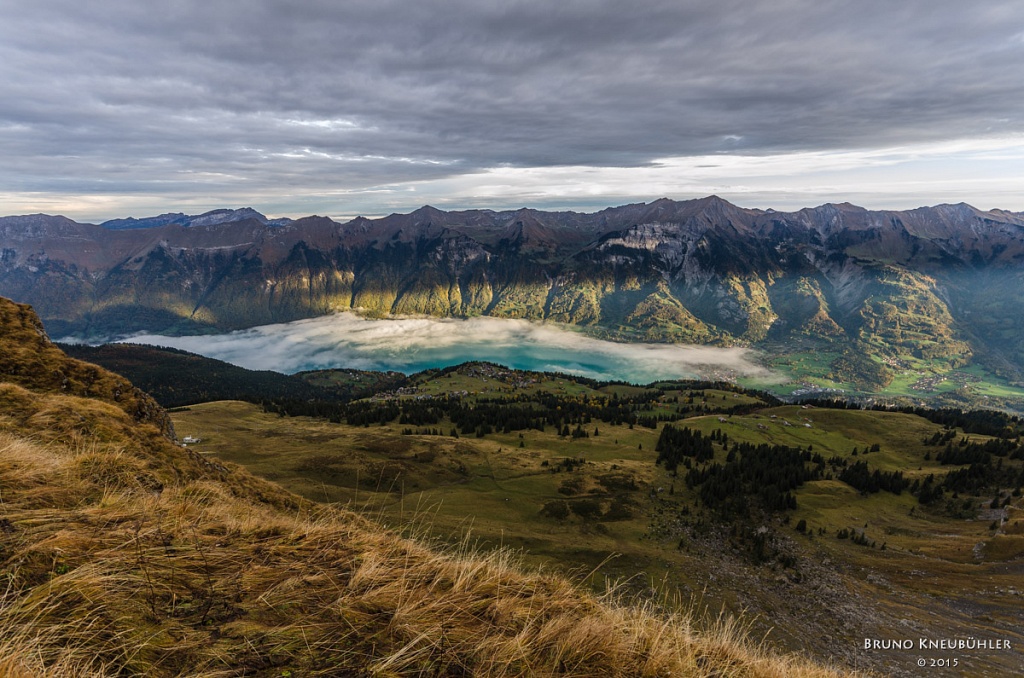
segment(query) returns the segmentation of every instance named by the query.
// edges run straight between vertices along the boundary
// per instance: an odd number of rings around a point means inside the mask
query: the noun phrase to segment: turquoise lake
[[[688,378],[770,378],[770,372],[756,363],[756,355],[748,349],[665,344],[621,343],[593,338],[576,329],[548,323],[485,317],[466,319],[409,318],[367,319],[353,313],[342,313],[317,318],[251,328],[218,335],[189,336],[133,335],[123,341],[178,348],[252,369],[293,373],[310,369],[343,368],[398,371],[408,373],[476,360],[490,361],[518,369],[562,372],[599,379],[646,383],[663,379]]]

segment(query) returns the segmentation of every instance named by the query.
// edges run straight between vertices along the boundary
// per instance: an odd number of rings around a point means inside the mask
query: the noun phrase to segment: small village
[[[969,384],[981,382],[981,378],[975,375],[960,371],[956,371],[947,374],[923,376],[909,386],[913,390],[927,393],[934,392],[940,388],[941,384],[948,380],[954,382],[959,389]]]

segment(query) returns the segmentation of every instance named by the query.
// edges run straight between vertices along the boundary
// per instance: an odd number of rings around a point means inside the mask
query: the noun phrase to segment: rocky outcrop
[[[0,297],[0,381],[9,382],[36,392],[51,393],[95,399],[115,405],[138,422],[155,425],[164,435],[173,438],[173,430],[169,416],[157,402],[126,379],[93,364],[70,358],[50,342],[40,320],[31,307]]]

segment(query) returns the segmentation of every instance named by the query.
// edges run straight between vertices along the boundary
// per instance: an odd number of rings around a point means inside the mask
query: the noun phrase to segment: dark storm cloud
[[[652,2],[499,2],[171,1],[158,4],[116,0],[84,2],[0,0],[0,178],[9,191],[184,195],[201,189],[213,195],[345,191],[451,176],[499,166],[536,167],[564,165],[638,166],[663,157],[721,153],[765,153],[862,147],[1024,132],[1024,6],[1017,2],[728,1]]]

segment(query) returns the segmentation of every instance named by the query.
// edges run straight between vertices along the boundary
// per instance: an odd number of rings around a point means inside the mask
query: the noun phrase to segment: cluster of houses
[[[923,376],[908,387],[914,390],[924,392],[934,392],[944,382],[948,380],[955,382],[959,388],[973,382],[974,383],[981,381],[980,377],[967,373],[958,371],[949,373],[944,375],[931,375]]]

